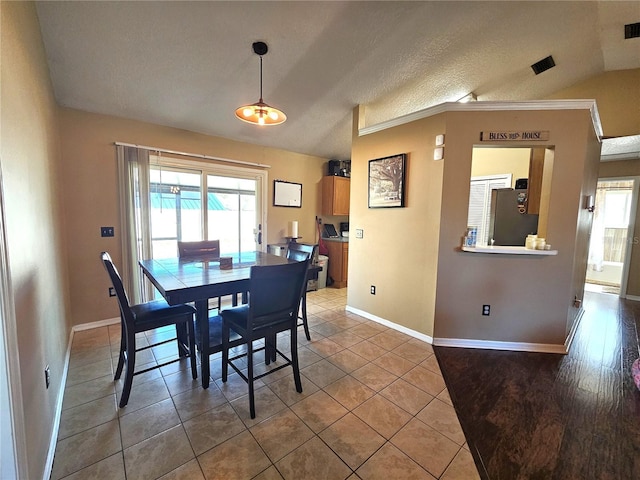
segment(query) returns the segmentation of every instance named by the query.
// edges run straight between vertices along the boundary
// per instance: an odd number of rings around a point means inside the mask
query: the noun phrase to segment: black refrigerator
[[[492,190],[491,197],[490,217],[488,243],[490,245],[493,238],[493,245],[512,246],[525,246],[525,243],[527,235],[537,233],[538,220],[538,214],[526,214],[526,200],[527,190],[517,190],[510,188]]]

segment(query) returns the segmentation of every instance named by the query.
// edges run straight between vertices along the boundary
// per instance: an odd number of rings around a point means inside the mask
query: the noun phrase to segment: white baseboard
[[[385,319],[347,305],[345,309],[350,312],[386,326],[393,329],[401,332],[420,340],[433,345],[433,338],[427,335],[397,324]]]
[[[522,342],[509,342],[465,339],[439,338],[435,338],[433,344],[437,346],[467,348],[512,351],[547,353],[566,354],[567,352],[564,345],[548,344],[542,344]]]
[[[575,334],[584,314],[584,309],[580,308],[569,333],[565,342],[565,348],[568,353],[572,344]]]
[[[640,301],[640,296],[632,295],[626,295],[624,298],[628,300],[635,301]]]
[[[485,349],[515,351],[565,354],[569,351],[565,345],[528,343],[524,342],[507,342],[465,339],[435,338],[397,324],[359,309],[347,305],[345,309],[348,311],[396,330],[433,345],[438,346]],[[570,336],[572,340],[575,329],[574,327]],[[577,328],[578,320],[573,324]]]
[[[120,317],[116,317],[97,321],[73,326],[72,330],[75,332],[97,328],[107,326],[114,324],[120,323],[121,320]]]
[[[60,388],[56,404],[53,429],[43,476],[43,480],[49,480],[51,475],[59,431],[60,421],[69,365],[71,348],[75,332],[97,328],[114,324],[120,323],[120,317],[107,319],[73,326],[70,333],[63,369]]]

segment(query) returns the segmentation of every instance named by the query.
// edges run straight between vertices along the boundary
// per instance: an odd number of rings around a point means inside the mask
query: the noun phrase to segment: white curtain
[[[151,250],[149,176],[149,154],[148,150],[127,146],[117,145],[120,209],[121,223],[122,263],[120,270],[125,288],[133,304],[141,303],[150,300],[153,294],[151,285],[144,280],[138,261],[151,258],[152,254]]]

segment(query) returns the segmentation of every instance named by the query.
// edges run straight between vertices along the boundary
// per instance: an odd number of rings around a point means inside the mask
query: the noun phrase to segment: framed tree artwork
[[[368,172],[369,183],[368,198],[368,208],[380,208],[405,207],[405,182],[406,154],[400,154],[394,156],[386,157],[369,161]]]

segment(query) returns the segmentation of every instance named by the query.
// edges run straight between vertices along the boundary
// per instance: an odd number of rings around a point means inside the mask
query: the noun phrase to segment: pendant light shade
[[[253,42],[253,51],[260,57],[260,96],[259,101],[253,104],[241,106],[235,110],[236,117],[245,122],[258,125],[277,125],[283,123],[287,117],[281,110],[270,106],[263,101],[262,86],[262,58],[268,51],[268,46],[263,42]]]

